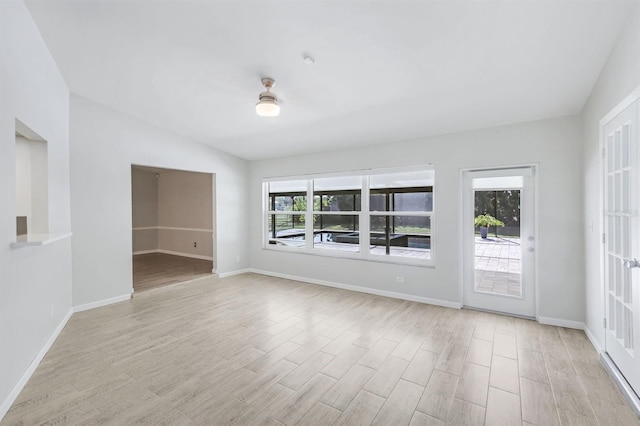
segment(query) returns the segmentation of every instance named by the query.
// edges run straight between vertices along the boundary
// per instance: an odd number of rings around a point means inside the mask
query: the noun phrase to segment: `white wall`
[[[640,2],[636,0],[636,6],[632,11],[616,45],[600,75],[598,80],[582,113],[584,148],[584,185],[585,191],[584,207],[585,225],[584,229],[585,241],[584,255],[586,260],[585,264],[586,290],[586,326],[599,346],[604,347],[604,330],[602,321],[604,317],[603,292],[600,280],[600,264],[601,232],[600,213],[602,209],[599,196],[601,176],[601,158],[599,148],[599,121],[628,95],[640,85]]]
[[[0,315],[0,418],[4,414],[24,374],[71,309],[71,240],[65,239],[46,246],[11,248],[10,243],[16,239],[16,187],[15,118],[20,120],[48,141],[49,221],[49,232],[70,232],[68,126],[69,92],[25,5],[18,0],[2,0],[0,4]]]
[[[141,169],[133,166],[131,170],[132,186],[132,248],[133,252],[156,250],[158,249],[158,182],[157,173]],[[153,228],[151,229],[135,229],[137,228]]]
[[[460,233],[458,228],[460,209],[460,170],[466,168],[515,165],[538,162],[539,222],[538,258],[539,262],[539,316],[581,323],[584,318],[584,304],[581,191],[582,163],[579,117],[568,117],[427,138],[413,141],[254,162],[251,163],[251,266],[257,269],[440,300],[456,303],[461,301],[460,268]],[[433,162],[435,170],[435,224],[433,242],[436,252],[436,267],[430,268],[385,264],[271,251],[262,249],[261,179],[267,177],[399,166]],[[405,277],[405,283],[395,283],[397,274]]]
[[[75,306],[129,294],[132,290],[132,246],[131,165],[135,164],[216,174],[217,224],[213,227],[219,231],[216,236],[217,268],[222,273],[248,267],[248,233],[246,228],[248,207],[247,188],[248,165],[246,161],[168,132],[73,94],[71,98],[71,186],[72,216],[74,228],[73,261],[73,301]]]
[[[213,176],[209,174],[170,170],[159,173],[158,195],[158,248],[167,251],[213,259],[213,243],[212,239],[213,225]],[[167,228],[181,228],[179,229],[165,229]]]

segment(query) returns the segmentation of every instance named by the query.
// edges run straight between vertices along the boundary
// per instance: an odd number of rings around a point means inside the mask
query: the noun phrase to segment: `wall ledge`
[[[32,234],[22,235],[17,237],[17,241],[11,243],[10,246],[13,248],[18,248],[30,246],[41,246],[50,244],[54,242],[69,238],[73,235],[70,231],[65,233],[37,234]]]

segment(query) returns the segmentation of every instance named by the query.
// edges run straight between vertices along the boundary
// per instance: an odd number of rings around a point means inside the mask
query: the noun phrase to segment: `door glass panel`
[[[622,235],[621,230],[622,218],[618,215],[617,215],[614,220],[615,220],[615,230],[616,238],[615,253],[616,255],[620,255],[622,251],[622,244],[624,236]]]
[[[630,165],[631,144],[630,135],[630,125],[625,125],[623,129],[622,152],[622,167],[629,167]]]
[[[620,301],[616,299],[616,304],[615,315],[616,323],[615,334],[617,339],[621,339],[622,337],[622,305]]]
[[[609,330],[612,331],[615,329],[615,298],[612,294],[609,297],[609,315],[607,321]]]
[[[616,258],[616,257],[612,255],[609,255],[608,260],[609,266],[610,264],[609,271],[609,291],[615,291],[615,282],[616,284],[615,275],[615,269],[611,266],[615,264]]]
[[[618,170],[619,168],[620,170],[622,162],[621,159],[621,132],[620,130],[616,130],[614,140],[614,147],[613,156],[615,161],[614,164],[614,169]]]
[[[622,262],[620,259],[616,259],[614,266],[614,267],[616,271],[616,279],[617,277],[616,284],[615,293],[617,297],[621,297],[622,293],[622,288],[624,277],[624,271]]]
[[[614,180],[614,176],[610,175],[607,180],[608,182],[608,188],[607,207],[609,211],[611,211],[615,210],[615,206],[614,199],[615,201]]]
[[[621,208],[622,212],[627,213],[629,212],[630,192],[630,173],[628,170],[621,173],[622,178],[621,191],[620,197],[621,195]]]
[[[613,219],[610,216],[608,219],[607,240],[608,238],[608,251],[610,252],[614,252],[615,240],[616,240],[615,235],[615,231],[614,227],[615,223]]]
[[[635,172],[631,169],[632,163],[631,127],[628,123],[619,125],[608,134],[606,148],[607,167],[606,176],[606,222],[607,237],[606,276],[608,283],[607,310],[608,330],[621,347],[629,351],[634,349],[633,334],[632,285],[632,270],[624,265],[624,260],[633,258],[634,252],[632,244],[633,226],[633,198]]]
[[[474,281],[475,291],[520,297],[523,295],[522,286],[521,218],[520,207],[521,189],[509,189],[507,190],[474,190],[474,211],[476,228],[474,252],[475,256]],[[482,186],[482,179],[474,179],[474,187]]]
[[[622,292],[621,296],[624,303],[631,303],[631,270],[627,268],[622,268]]]
[[[611,170],[615,170],[614,153],[615,153],[614,146],[614,139],[612,134],[608,138],[608,143],[607,141],[608,149],[607,151],[608,155],[608,168],[611,172]]]
[[[633,318],[632,311],[628,307],[624,307],[624,325],[623,323],[624,330],[624,342],[625,348],[631,350],[634,348],[633,341]]]
[[[622,177],[621,173],[616,173],[615,178],[615,193],[614,191],[615,199],[615,203],[614,208],[616,212],[618,212],[622,210],[622,204],[621,206],[623,192],[622,194]]]
[[[622,246],[623,245],[622,255],[625,259],[631,257],[631,239],[624,236],[630,235],[631,232],[630,227],[630,216],[624,216],[621,218],[622,222],[622,231],[621,240],[623,240]]]

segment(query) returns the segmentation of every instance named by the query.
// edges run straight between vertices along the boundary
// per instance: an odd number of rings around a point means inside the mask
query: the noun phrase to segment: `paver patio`
[[[521,277],[521,247],[519,238],[495,237],[489,237],[485,239],[476,236],[475,245],[475,281],[476,289],[481,291],[513,296],[522,296]]]

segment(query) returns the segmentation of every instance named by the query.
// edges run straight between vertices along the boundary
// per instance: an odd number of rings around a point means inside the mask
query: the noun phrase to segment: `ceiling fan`
[[[265,91],[259,94],[259,100],[256,104],[256,112],[259,116],[268,117],[274,117],[279,115],[280,111],[280,107],[278,101],[277,95],[275,93],[271,92],[271,88],[275,86],[275,80],[271,78],[266,77],[261,79],[263,85],[266,89]]]

